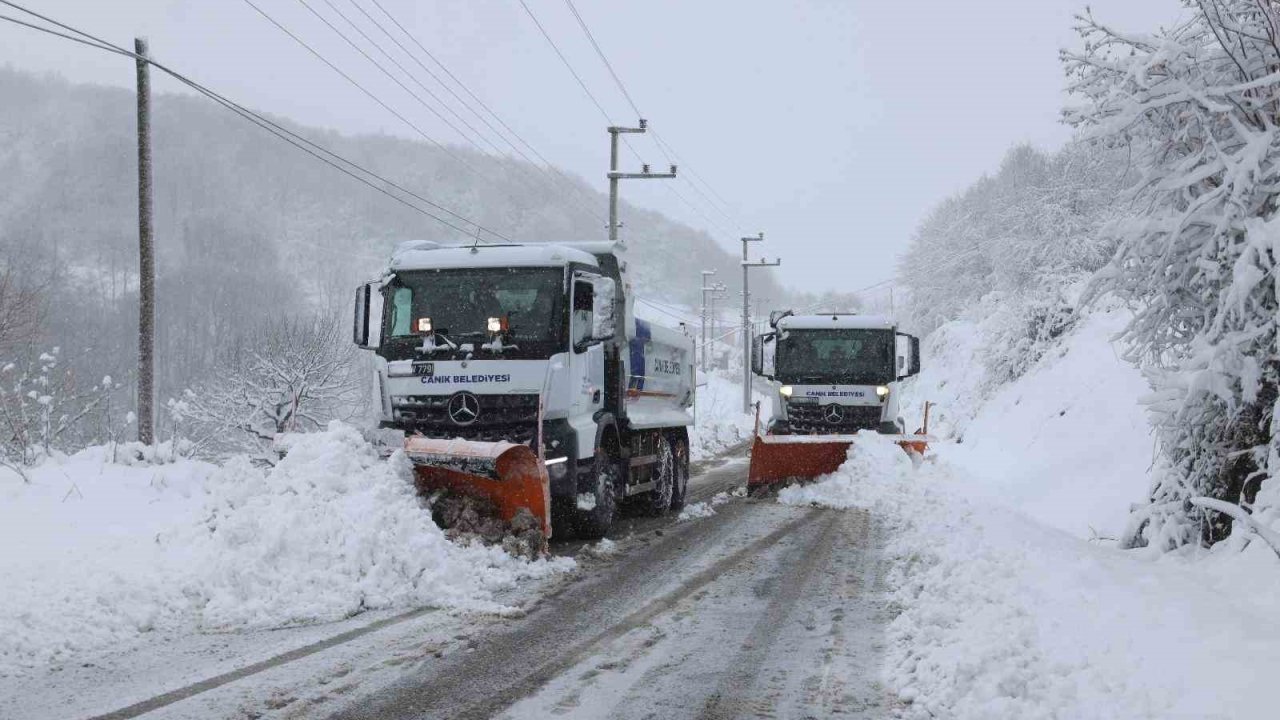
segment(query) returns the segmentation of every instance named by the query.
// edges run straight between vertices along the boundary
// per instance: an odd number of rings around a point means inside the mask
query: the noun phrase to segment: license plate
[[[428,362],[416,362],[412,364],[414,376],[420,376],[429,377],[434,376],[434,363]]]

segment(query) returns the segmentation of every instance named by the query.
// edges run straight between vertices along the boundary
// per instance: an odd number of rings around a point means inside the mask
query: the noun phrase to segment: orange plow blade
[[[545,539],[551,537],[549,478],[545,467],[535,452],[527,445],[504,442],[481,442],[458,439],[443,440],[412,436],[405,440],[405,452],[415,467],[415,482],[419,492],[428,495],[438,491],[448,491],[489,501],[494,505],[501,520],[510,523],[522,509],[526,510],[539,522]]]
[[[845,461],[851,440],[848,436],[807,436],[757,435],[753,443],[748,478],[748,490],[793,479],[809,479],[833,472]]]
[[[748,490],[755,490],[791,480],[808,480],[836,471],[845,460],[855,435],[757,435],[753,442],[748,478]],[[929,437],[921,435],[888,435],[878,436],[897,444],[910,454],[921,455],[927,450]]]

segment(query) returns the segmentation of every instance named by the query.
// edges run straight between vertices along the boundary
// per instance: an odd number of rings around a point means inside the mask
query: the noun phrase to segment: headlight
[[[784,385],[779,388],[779,393],[782,397],[786,398],[790,398],[793,393],[793,387],[788,385]]]
[[[417,318],[417,331],[420,333],[432,333],[432,320],[428,317]]]
[[[876,386],[876,393],[878,397],[883,398],[887,396],[890,392],[890,388],[886,386]]]
[[[492,317],[487,319],[487,329],[489,333],[496,334],[502,332],[502,323],[500,318]]]

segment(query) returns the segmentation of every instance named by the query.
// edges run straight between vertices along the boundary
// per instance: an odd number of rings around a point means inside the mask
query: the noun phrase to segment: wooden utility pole
[[[155,305],[154,301],[155,277],[152,206],[152,182],[150,116],[150,93],[148,47],[145,38],[135,38],[137,88],[137,117],[139,224],[139,358],[137,392],[137,428],[139,441],[150,446],[154,441],[154,333]]]

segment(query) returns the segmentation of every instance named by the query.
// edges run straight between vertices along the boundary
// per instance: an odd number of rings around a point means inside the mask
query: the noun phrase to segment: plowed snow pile
[[[1199,559],[1122,550],[1071,536],[1009,508],[993,505],[972,490],[978,480],[946,461],[947,447],[917,468],[893,445],[868,438],[853,443],[847,463],[836,473],[808,486],[785,488],[778,496],[782,503],[869,508],[887,527],[891,605],[900,611],[888,629],[886,680],[904,702],[903,717],[998,720],[1183,718],[1248,720],[1278,716],[1271,679],[1280,675],[1280,561],[1259,541],[1242,551],[1226,548]]]
[[[571,560],[525,562],[496,547],[452,544],[432,522],[430,512],[413,493],[408,462],[398,453],[383,461],[354,428],[335,422],[326,432],[286,437],[287,455],[276,467],[263,470],[237,459],[221,467],[193,461],[130,466],[112,462],[106,449],[97,447],[35,469],[29,486],[11,474],[0,475],[0,587],[0,675],[131,641],[148,632],[222,631],[334,620],[372,609],[426,605],[493,612],[505,610],[492,599],[496,590],[573,567]]]

